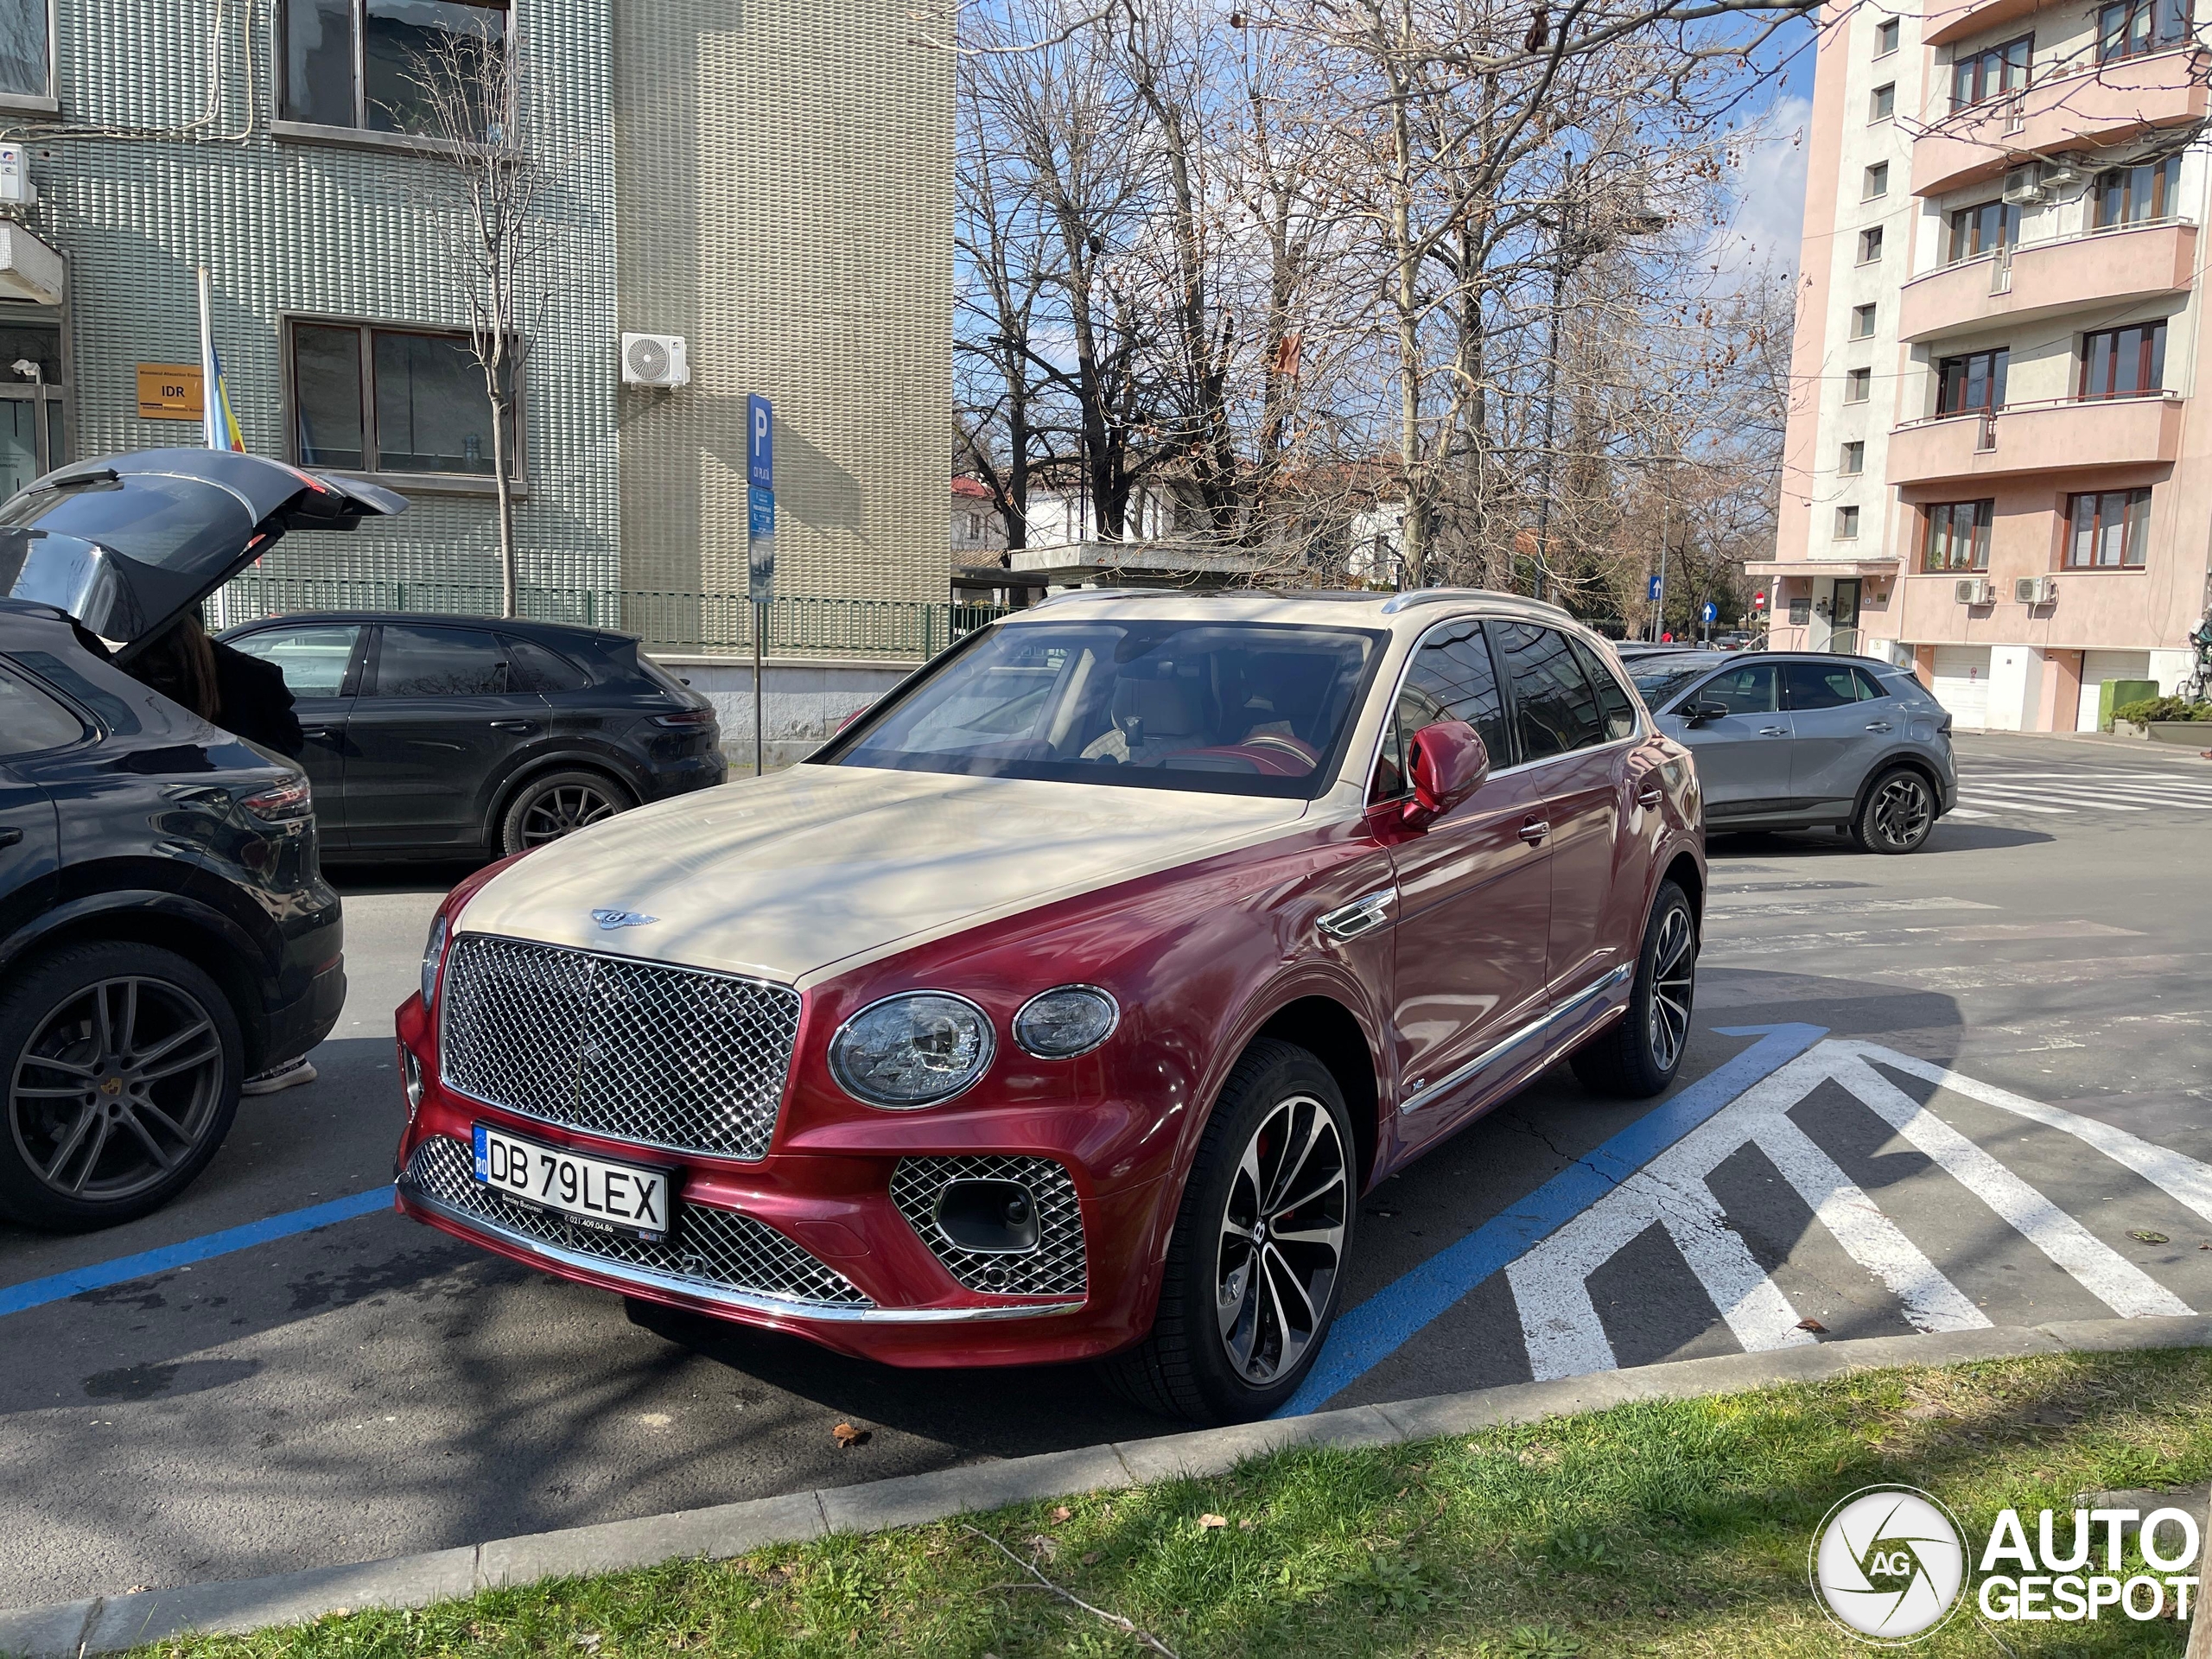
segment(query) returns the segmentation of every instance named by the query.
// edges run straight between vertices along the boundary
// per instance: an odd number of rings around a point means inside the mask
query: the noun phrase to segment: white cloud
[[[1719,267],[1715,283],[1724,291],[1734,288],[1743,276],[1764,268],[1795,274],[1802,240],[1810,101],[1803,96],[1790,92],[1775,99],[1757,137],[1746,142],[1740,165],[1734,170],[1735,201],[1732,222],[1709,242],[1705,263]]]

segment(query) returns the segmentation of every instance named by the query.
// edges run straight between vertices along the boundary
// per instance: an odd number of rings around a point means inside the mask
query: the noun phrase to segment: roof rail
[[[1032,610],[1064,603],[1135,597],[1154,598],[1200,596],[1205,590],[1199,590],[1129,586],[1119,586],[1109,588],[1082,588],[1050,594],[1025,608]]]
[[[1413,589],[1399,593],[1386,600],[1382,608],[1386,614],[1397,614],[1419,605],[1478,600],[1518,608],[1546,617],[1571,622],[1575,620],[1562,607],[1510,593],[1476,588],[1438,588]]]

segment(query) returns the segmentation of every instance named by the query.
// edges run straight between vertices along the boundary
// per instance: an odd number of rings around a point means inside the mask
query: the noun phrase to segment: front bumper
[[[988,1294],[962,1282],[960,1253],[924,1240],[921,1222],[893,1199],[893,1177],[917,1160],[912,1147],[893,1147],[880,1156],[774,1153],[753,1163],[671,1153],[574,1130],[494,1107],[443,1088],[418,1000],[399,1010],[400,1039],[423,1075],[423,1097],[399,1147],[397,1195],[402,1212],[482,1248],[563,1279],[741,1325],[796,1333],[840,1352],[901,1366],[927,1367],[1050,1363],[1096,1357],[1134,1342],[1147,1326],[1158,1282],[1142,1270],[1159,1182],[1101,1193],[1075,1147],[1034,1143],[1005,1150],[1014,1158],[1044,1158],[1065,1173],[1067,1211],[1081,1212],[1070,1291],[1047,1294]],[[542,1143],[668,1171],[676,1199],[671,1232],[663,1243],[590,1230],[489,1191],[472,1179],[474,1124],[486,1122]],[[964,1167],[980,1161],[972,1147],[947,1147],[942,1160]]]

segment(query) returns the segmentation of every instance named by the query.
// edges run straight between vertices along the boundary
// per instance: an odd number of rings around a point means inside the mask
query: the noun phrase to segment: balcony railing
[[[2027,158],[2063,149],[2095,150],[2148,130],[2199,123],[2208,112],[2204,52],[2187,42],[2152,53],[2101,61],[2094,58],[2042,67],[2026,86],[1953,110],[1948,88],[1937,88],[1926,111],[1928,128],[1913,143],[1911,190],[1917,195],[1934,195],[1998,173]]]
[[[768,655],[925,659],[1005,613],[1002,607],[975,604],[787,595],[770,606],[761,648]],[[651,648],[672,652],[752,652],[757,610],[744,594],[524,587],[519,591],[518,610],[524,619],[564,622],[634,635]],[[209,604],[210,624],[217,629],[270,616],[321,611],[370,611],[494,618],[499,604],[496,584],[389,579],[283,577],[247,573],[219,589]]]
[[[2124,305],[2186,290],[2195,284],[2198,231],[2194,221],[2177,215],[2105,226],[2004,247],[1921,273],[1901,289],[1900,337],[1913,341],[1974,330],[1998,322],[2019,322],[2085,308]]]
[[[2059,474],[2096,468],[2172,462],[2178,454],[2183,400],[2175,393],[2160,391],[2114,398],[2063,398],[2009,404],[1999,408],[1940,414],[1901,423],[1891,430],[1886,479],[1891,485],[1906,485],[2035,471]]]

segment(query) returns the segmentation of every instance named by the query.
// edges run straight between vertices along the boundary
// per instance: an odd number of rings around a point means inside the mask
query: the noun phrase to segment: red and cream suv
[[[1605,645],[1554,607],[1487,592],[1427,590],[1398,595],[1070,594],[996,623],[911,677],[803,766],[643,808],[486,872],[453,892],[433,924],[418,996],[397,1014],[410,1117],[399,1152],[401,1208],[432,1225],[563,1277],[906,1365],[963,1366],[1103,1357],[1141,1402],[1201,1420],[1259,1416],[1286,1401],[1315,1357],[1338,1302],[1361,1192],[1567,1056],[1592,1087],[1646,1096],[1669,1085],[1688,1038],[1704,874],[1700,795],[1688,752],[1656,730]]]

